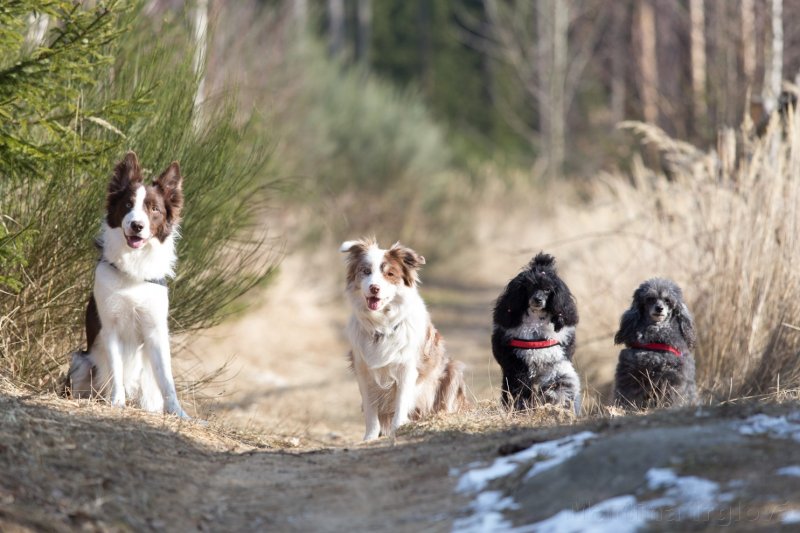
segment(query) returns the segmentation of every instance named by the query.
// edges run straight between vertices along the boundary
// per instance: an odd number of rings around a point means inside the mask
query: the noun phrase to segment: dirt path
[[[388,440],[365,446],[306,449],[254,446],[220,429],[129,410],[122,411],[87,401],[69,402],[50,396],[28,396],[2,385],[0,393],[0,525],[1,531],[411,531],[502,531],[525,524],[525,531],[581,531],[590,525],[620,532],[645,530],[705,530],[725,525],[735,531],[792,529],[800,516],[800,420],[795,405],[743,405],[586,422],[580,425],[546,425],[535,428],[505,427],[483,428],[477,433],[458,428],[417,429],[401,435],[393,446]]]

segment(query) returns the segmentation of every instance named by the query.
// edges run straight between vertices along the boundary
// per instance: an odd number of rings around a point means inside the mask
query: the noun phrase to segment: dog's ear
[[[340,253],[352,253],[353,249],[362,245],[362,241],[354,240],[350,240],[342,243],[339,249]]]
[[[404,246],[397,242],[389,250],[388,254],[401,262],[403,269],[403,278],[405,285],[410,287],[419,282],[418,270],[426,263],[425,258],[412,249]]]
[[[555,277],[554,291],[548,300],[546,308],[553,318],[554,330],[559,331],[565,326],[576,326],[579,320],[577,308],[575,300],[565,283],[560,279]]]
[[[689,349],[693,349],[696,343],[696,337],[693,318],[686,304],[681,301],[676,309],[676,317],[680,331]]]
[[[348,285],[355,282],[357,275],[357,270],[360,260],[359,258],[366,252],[371,243],[364,239],[359,240],[351,240],[343,242],[339,249],[340,252],[347,254],[346,260],[347,272],[346,277]]]
[[[509,283],[504,291],[497,299],[493,315],[493,320],[495,324],[507,329],[518,326],[521,322],[523,316],[529,305],[529,300],[530,296],[523,280],[524,274],[520,274]]]
[[[642,317],[638,303],[638,300],[634,299],[632,306],[624,312],[620,320],[620,324],[619,329],[614,338],[614,344],[624,344],[637,342],[636,335],[638,325]]]
[[[183,205],[182,176],[180,170],[179,163],[174,161],[154,180],[153,184],[156,188],[160,189],[164,197],[167,211],[167,219],[172,223],[176,223],[179,219]]]
[[[141,170],[137,156],[134,151],[129,151],[123,159],[115,167],[112,179],[109,185],[109,195],[113,195],[125,190],[133,183],[138,182],[142,182]]]

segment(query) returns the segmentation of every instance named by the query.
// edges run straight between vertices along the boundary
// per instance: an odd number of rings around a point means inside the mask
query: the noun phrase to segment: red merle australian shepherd
[[[352,307],[352,314],[346,331],[352,346],[350,357],[361,395],[366,426],[364,441],[383,436],[393,436],[398,428],[412,419],[417,419],[436,412],[454,413],[467,404],[462,364],[452,360],[446,355],[442,338],[431,322],[431,318],[417,289],[419,268],[425,264],[425,259],[413,250],[397,243],[388,250],[380,248],[373,238],[344,242],[340,249],[347,257],[346,293]]]
[[[183,200],[181,175],[178,163],[174,162],[150,184],[145,183],[136,154],[130,151],[115,168],[108,190],[106,215],[98,242],[103,253],[96,267],[94,288],[86,312],[87,350],[73,354],[65,391],[76,397],[102,396],[116,406],[126,406],[126,399],[148,411],[169,413],[188,419],[179,402],[172,374],[168,322],[168,295],[166,278],[173,276],[176,258],[175,245]]]

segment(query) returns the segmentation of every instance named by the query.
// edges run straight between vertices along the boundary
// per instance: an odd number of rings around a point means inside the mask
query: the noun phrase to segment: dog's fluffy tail
[[[457,412],[469,404],[466,393],[466,386],[463,375],[464,365],[460,361],[448,360],[441,377],[434,404],[434,411],[450,413]]]

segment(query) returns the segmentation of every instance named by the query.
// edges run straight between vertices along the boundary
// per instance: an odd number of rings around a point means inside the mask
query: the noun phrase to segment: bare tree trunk
[[[656,30],[654,12],[654,8],[650,0],[639,0],[638,21],[640,44],[639,66],[640,70],[640,94],[642,102],[643,115],[646,122],[653,124],[658,124],[658,106],[657,102],[658,90],[658,84],[656,44]]]
[[[754,0],[741,0],[740,8],[741,28],[742,50],[742,60],[743,72],[747,83],[751,84],[754,78],[756,63],[755,13]]]
[[[783,21],[782,10],[783,4],[782,0],[771,0],[771,31],[772,35],[769,59],[766,63],[764,85],[762,95],[764,110],[767,116],[775,109],[781,91],[783,54]]]
[[[357,5],[357,19],[358,23],[357,34],[356,60],[365,66],[369,66],[369,56],[371,37],[372,11],[371,0],[358,0]]]
[[[344,43],[345,21],[345,11],[344,0],[328,0],[329,37],[329,54],[334,57],[339,55],[343,48]]]
[[[568,66],[569,1],[565,0],[540,0],[538,4],[537,20],[538,38],[537,42],[538,50],[539,107],[542,141],[542,149],[547,165],[546,175],[550,178],[555,178],[562,174],[565,157],[566,113],[566,81]]]
[[[193,62],[194,73],[200,77],[194,100],[195,114],[205,99],[205,62],[208,44],[207,32],[208,26],[208,16],[209,0],[196,0],[196,4],[193,11],[193,31],[195,42],[195,52]]]
[[[628,5],[618,2],[614,2],[612,8],[614,12],[612,20],[611,69],[611,117],[613,124],[625,119],[625,109],[627,81],[627,44],[625,40],[625,33]]]
[[[690,12],[691,30],[690,34],[691,48],[691,64],[693,99],[693,131],[699,131],[699,124],[705,116],[707,111],[706,100],[706,66],[705,15],[704,0],[690,0]]]
[[[299,33],[303,34],[306,30],[308,23],[308,0],[293,0],[292,5],[292,16]]]

